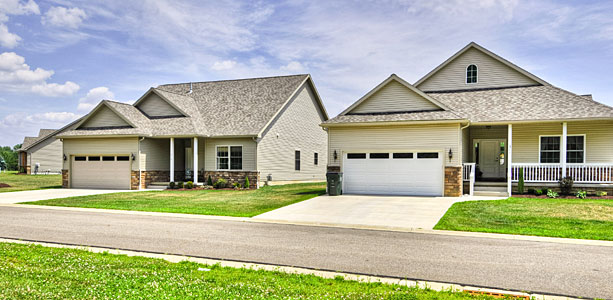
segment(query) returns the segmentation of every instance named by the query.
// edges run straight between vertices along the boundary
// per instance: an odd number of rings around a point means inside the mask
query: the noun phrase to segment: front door
[[[504,140],[481,140],[479,143],[479,169],[482,173],[481,178],[485,179],[504,178],[506,169],[505,166],[505,153]]]

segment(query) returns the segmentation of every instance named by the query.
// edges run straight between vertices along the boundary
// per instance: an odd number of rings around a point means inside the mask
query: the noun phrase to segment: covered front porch
[[[163,137],[158,138],[147,138],[140,142],[141,181],[143,186],[168,186],[169,182],[184,182],[191,181],[196,185],[206,184],[209,177],[214,182],[221,178],[227,181],[229,187],[234,183],[244,184],[245,178],[249,177],[250,186],[256,187],[259,180],[259,173],[256,169],[255,162],[255,141],[250,138],[214,138],[192,137]]]
[[[464,194],[474,195],[482,186],[485,191],[506,191],[506,195],[511,196],[516,189],[521,173],[526,187],[556,187],[559,180],[564,177],[572,177],[577,188],[588,189],[613,189],[613,161],[611,121],[578,121],[576,122],[550,122],[482,125],[478,124],[468,126],[462,130]]]

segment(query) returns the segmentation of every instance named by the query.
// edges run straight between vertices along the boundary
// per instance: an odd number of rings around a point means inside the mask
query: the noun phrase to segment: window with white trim
[[[561,161],[560,157],[561,149],[561,136],[540,136],[540,163],[560,163]],[[585,135],[568,135],[567,140],[566,159],[567,163],[585,163]]]
[[[301,151],[297,150],[295,152],[295,170],[298,171],[300,170],[301,159],[300,158],[300,152]]]
[[[477,83],[478,79],[478,70],[476,65],[472,64],[468,66],[466,70],[466,83],[468,84]]]
[[[242,170],[242,146],[217,146],[216,156],[217,166],[217,170]]]

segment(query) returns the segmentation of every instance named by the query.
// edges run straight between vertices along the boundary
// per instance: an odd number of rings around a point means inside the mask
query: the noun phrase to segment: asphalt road
[[[425,234],[259,223],[103,213],[0,206],[0,237],[167,253],[231,260],[304,267],[335,271],[474,285],[478,286],[573,296],[613,299],[613,247],[581,245]]]

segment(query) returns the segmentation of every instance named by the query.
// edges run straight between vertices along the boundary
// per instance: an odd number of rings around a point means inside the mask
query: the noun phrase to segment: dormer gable
[[[342,115],[349,114],[365,114],[388,113],[397,113],[416,112],[445,110],[446,108],[441,104],[393,73],[392,75],[340,114]]]
[[[549,85],[548,83],[514,64],[473,42],[472,42],[451,57],[414,84],[419,89],[425,92],[482,89],[526,86],[543,85]]]
[[[76,129],[97,129],[120,128],[130,128],[135,127],[128,122],[125,118],[115,111],[103,101],[95,108],[76,125]]]
[[[172,102],[165,98],[163,94],[152,88],[146,93],[138,100],[133,105],[148,117],[152,119],[158,118],[162,118],[185,117],[186,115],[175,105]]]

